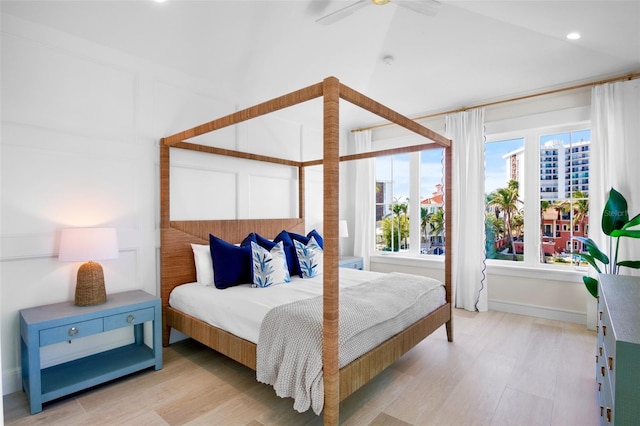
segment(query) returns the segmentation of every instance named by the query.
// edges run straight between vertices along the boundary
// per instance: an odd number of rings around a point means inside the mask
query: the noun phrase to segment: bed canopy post
[[[453,342],[453,317],[452,312],[453,304],[452,281],[452,261],[453,255],[452,251],[453,231],[453,183],[452,172],[453,148],[451,144],[450,146],[444,148],[445,164],[445,236],[445,275],[444,280],[446,292],[446,300],[449,304],[450,315],[448,320],[445,325],[448,342]]]
[[[340,400],[339,383],[338,313],[339,303],[338,278],[338,227],[339,205],[339,106],[340,88],[339,81],[334,77],[328,77],[324,82],[323,111],[324,115],[323,128],[324,137],[323,188],[324,192],[323,203],[324,237],[323,321],[323,366],[324,388],[324,425],[337,425],[339,418],[339,404]]]

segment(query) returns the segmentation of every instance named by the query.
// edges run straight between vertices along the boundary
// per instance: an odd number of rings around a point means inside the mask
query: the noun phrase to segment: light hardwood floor
[[[595,333],[587,330],[585,326],[497,312],[473,313],[455,309],[454,316],[455,342],[447,343],[444,327],[436,331],[372,381],[341,403],[340,424],[349,425],[548,425],[586,426],[599,424],[595,380]],[[254,372],[191,340],[186,340],[164,349],[164,368],[157,372],[149,370],[46,405],[42,413],[29,415],[25,393],[18,392],[4,397],[4,420],[6,425],[40,424],[55,425],[252,425],[322,425],[322,419],[311,412],[297,413],[292,409],[292,400],[278,398],[271,387],[256,382]]]

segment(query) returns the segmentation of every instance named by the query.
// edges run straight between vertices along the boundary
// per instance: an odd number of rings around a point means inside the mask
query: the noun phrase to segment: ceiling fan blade
[[[370,0],[360,0],[358,1],[324,16],[316,20],[316,22],[325,25],[329,25],[334,23],[346,17],[362,7],[372,4]]]
[[[435,0],[397,0],[393,1],[398,5],[424,15],[431,16],[435,16],[441,4],[441,3]]]

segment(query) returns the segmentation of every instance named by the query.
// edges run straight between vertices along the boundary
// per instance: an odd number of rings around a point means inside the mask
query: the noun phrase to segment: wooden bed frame
[[[451,287],[452,195],[452,154],[451,141],[342,84],[334,77],[329,77],[321,82],[162,139],[160,147],[161,225],[161,295],[163,310],[163,346],[169,345],[170,328],[175,329],[252,369],[256,370],[256,345],[172,308],[168,305],[170,291],[180,284],[197,281],[191,243],[208,244],[210,233],[232,243],[238,243],[251,231],[272,239],[283,229],[304,234],[304,171],[306,166],[323,165],[324,185],[324,220],[323,235],[324,243],[323,326],[323,362],[324,398],[323,419],[325,424],[338,424],[340,402],[382,371],[423,339],[444,324],[449,342],[453,340]],[[414,151],[444,147],[446,196],[445,201],[445,274],[446,304],[431,313],[346,366],[339,368],[338,345],[338,303],[339,299],[338,278],[338,206],[339,162]],[[282,219],[171,221],[170,216],[170,153],[172,148],[183,149],[298,167],[299,217]],[[323,96],[323,119],[324,159],[299,162],[194,144],[185,140],[310,100]],[[339,157],[339,104],[340,98],[414,132],[434,142],[408,147]]]

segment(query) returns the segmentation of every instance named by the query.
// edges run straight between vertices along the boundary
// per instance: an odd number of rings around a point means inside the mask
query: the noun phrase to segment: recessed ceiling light
[[[581,38],[581,35],[577,32],[570,32],[572,33],[568,33],[566,37],[570,40],[576,40]]]

